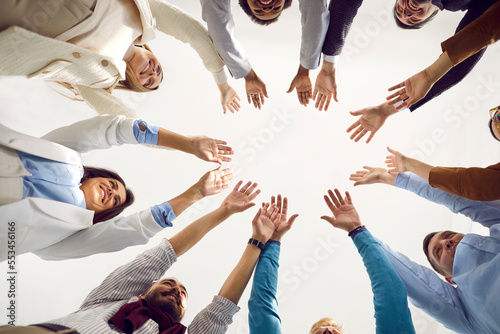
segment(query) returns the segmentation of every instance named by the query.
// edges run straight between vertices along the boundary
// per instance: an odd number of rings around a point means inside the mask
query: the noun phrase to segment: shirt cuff
[[[212,72],[212,75],[216,84],[222,84],[227,82],[227,77],[225,72],[224,67],[219,71],[217,72]]]
[[[366,227],[362,227],[358,229],[352,233],[351,233],[350,237],[351,237],[353,241],[356,236],[357,235],[362,232],[365,231],[367,231],[367,228]]]
[[[172,222],[176,217],[176,216],[171,206],[167,201],[163,203],[155,206],[151,208],[151,212],[154,218],[158,225],[162,227],[171,227],[173,226]]]
[[[141,120],[136,120],[133,125],[133,129],[134,135],[138,143],[142,144],[157,145],[158,141],[158,132],[160,128],[159,126],[149,125],[145,121]],[[144,131],[140,128],[145,128]]]
[[[406,189],[407,189],[408,184],[410,177],[411,172],[401,172],[397,174],[395,185],[397,188]]]
[[[280,246],[282,244],[278,241],[269,239],[267,243],[266,242],[266,246],[271,243],[272,243],[276,244]]]
[[[338,59],[338,55],[327,55],[323,54],[323,60],[328,61],[326,62],[336,63]]]

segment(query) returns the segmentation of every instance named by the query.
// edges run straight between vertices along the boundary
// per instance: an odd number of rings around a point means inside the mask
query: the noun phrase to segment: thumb
[[[297,214],[292,215],[289,219],[288,222],[289,227],[291,228],[294,222],[299,215]]]
[[[350,114],[353,116],[359,116],[363,114],[363,111],[361,110],[357,110],[359,111],[350,111]]]
[[[324,220],[333,225],[335,223],[336,219],[334,217],[326,216],[321,216],[320,218]]]
[[[295,87],[293,84],[293,82],[292,82],[289,88],[286,92],[287,93],[291,93]]]

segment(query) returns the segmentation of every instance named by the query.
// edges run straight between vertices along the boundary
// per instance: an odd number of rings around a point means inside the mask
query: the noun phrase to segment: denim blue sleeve
[[[278,302],[276,297],[278,281],[278,274],[280,247],[277,243],[267,242],[265,250],[261,253],[255,270],[251,294],[248,304],[249,310],[249,322],[250,334],[281,334],[281,321],[278,311]]]
[[[453,195],[447,192],[429,185],[428,181],[412,173],[406,172],[399,173],[396,179],[396,187],[408,190],[428,200],[445,206],[453,212],[462,214],[475,222],[477,222],[488,228],[496,224],[500,223],[500,201],[492,201],[488,202],[482,201],[476,201]]]
[[[142,144],[157,145],[158,141],[158,132],[160,128],[159,126],[149,125],[145,121],[141,120],[136,120],[133,125],[133,132],[136,139],[138,143]],[[143,130],[142,131],[141,127],[146,129]]]
[[[406,288],[379,244],[367,229],[357,234],[354,238],[354,242],[362,258],[371,282],[375,312],[376,326],[376,334],[386,334],[415,333],[408,304]]]
[[[172,222],[176,217],[176,216],[172,208],[168,202],[164,202],[164,203],[154,206],[151,208],[151,212],[156,222],[162,227],[171,227],[173,226]]]

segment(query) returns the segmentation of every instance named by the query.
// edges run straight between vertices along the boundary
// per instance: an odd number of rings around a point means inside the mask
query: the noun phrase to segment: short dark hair
[[[494,132],[492,127],[493,123],[492,119],[490,117],[488,124],[488,125],[490,132],[494,138],[498,141],[500,141],[499,137],[498,139]]]
[[[101,177],[104,178],[110,178],[118,181],[122,183],[125,189],[126,198],[124,202],[117,206],[99,213],[94,213],[93,224],[94,224],[108,220],[113,218],[120,214],[125,208],[131,205],[135,201],[135,197],[130,189],[126,187],[124,180],[115,172],[111,170],[102,168],[83,166],[84,170],[83,176],[80,182],[81,183],[88,179]]]
[[[435,10],[429,17],[422,21],[414,25],[408,25],[401,22],[398,17],[396,7],[397,9],[397,4],[396,2],[393,9],[393,13],[396,24],[399,28],[406,29],[419,29],[432,20],[437,14],[439,10]]]
[[[270,24],[276,22],[281,14],[281,13],[276,17],[272,19],[268,20],[263,20],[256,17],[250,8],[248,4],[247,0],[239,0],[239,4],[245,13],[250,17],[253,22],[265,26]],[[285,0],[282,10],[283,10],[290,7],[292,2],[292,0]]]
[[[427,259],[431,265],[431,266],[435,271],[443,276],[447,276],[446,275],[442,269],[433,261],[431,259],[428,252],[428,246],[432,237],[436,235],[436,234],[440,232],[434,232],[430,233],[424,238],[423,243],[423,250],[427,258]]]

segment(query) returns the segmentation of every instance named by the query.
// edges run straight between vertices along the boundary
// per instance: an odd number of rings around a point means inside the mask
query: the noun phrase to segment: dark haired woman
[[[148,239],[163,228],[172,225],[172,220],[192,204],[204,197],[215,194],[226,188],[232,179],[232,171],[217,169],[207,173],[184,193],[168,201],[126,217],[116,217],[124,208],[133,202],[133,196],[123,181],[116,173],[105,170],[82,167],[79,153],[126,143],[156,145],[179,150],[193,154],[202,159],[219,163],[232,160],[225,155],[232,154],[232,150],[225,142],[205,137],[186,137],[156,126],[149,125],[145,122],[120,116],[99,116],[54,130],[41,139],[16,132],[0,124],[0,215],[5,221],[1,222],[0,239],[0,262],[9,256],[6,244],[9,239],[15,239],[17,255],[31,251],[44,259],[57,260],[82,257],[97,253],[117,251],[129,246],[146,243]]]

